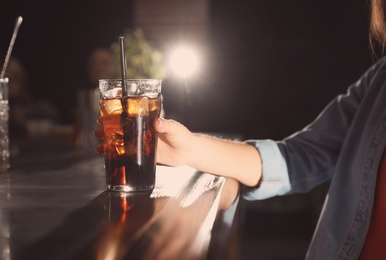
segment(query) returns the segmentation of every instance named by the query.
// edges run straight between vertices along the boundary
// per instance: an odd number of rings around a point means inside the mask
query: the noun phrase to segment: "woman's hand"
[[[175,166],[186,165],[189,163],[189,159],[193,150],[194,139],[195,135],[186,128],[185,126],[178,122],[173,120],[166,120],[161,118],[155,120],[154,125],[155,130],[159,133],[158,134],[157,163],[163,164],[171,166]]]
[[[171,120],[161,119],[161,118],[154,121],[154,127],[158,134],[157,162],[157,163],[166,165],[171,166],[175,166],[186,165],[188,162],[189,154],[193,147],[191,143],[194,136],[187,128],[178,122]],[[103,127],[99,127],[94,133],[96,137],[100,139],[104,139],[105,135],[104,134]],[[104,153],[104,142],[96,147],[96,151],[99,155]],[[98,124],[101,125],[102,123],[102,118],[98,118]]]

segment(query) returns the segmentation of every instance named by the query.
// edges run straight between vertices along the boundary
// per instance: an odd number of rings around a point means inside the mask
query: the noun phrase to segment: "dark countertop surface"
[[[238,183],[234,180],[199,172],[189,167],[173,167],[157,166],[156,188],[152,192],[132,193],[109,192],[105,189],[104,161],[102,156],[80,151],[69,151],[53,149],[52,153],[35,144],[31,146],[37,149],[36,153],[32,151],[27,155],[14,158],[10,172],[0,174],[0,259],[11,259],[223,259],[230,258],[235,259],[237,252],[231,242],[237,235],[237,229]]]

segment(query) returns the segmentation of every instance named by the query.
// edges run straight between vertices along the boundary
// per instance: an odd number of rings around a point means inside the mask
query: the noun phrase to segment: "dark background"
[[[71,123],[72,118],[71,113],[76,102],[76,89],[80,87],[86,79],[86,60],[92,48],[103,46],[108,47],[125,29],[132,27],[132,5],[130,1],[121,0],[103,1],[64,1],[36,0],[32,1],[26,0],[9,0],[2,4],[0,11],[0,41],[1,53],[5,53],[11,38],[16,19],[20,15],[24,18],[13,50],[13,55],[17,57],[27,69],[33,94],[41,98],[49,99],[55,104],[62,114],[62,123]]]
[[[237,132],[240,127],[248,138],[282,138],[309,123],[326,104],[332,98],[338,93],[344,92],[349,84],[353,83],[371,63],[371,57],[368,45],[367,12],[365,1],[303,0],[285,1],[260,0],[256,1],[213,1],[213,41],[216,48],[216,60],[220,66],[221,84],[216,85],[219,89],[224,88],[228,99],[226,104],[231,106],[229,117],[223,117],[228,123],[226,128]]]
[[[203,77],[189,82],[192,90],[190,107],[170,94],[179,83],[167,78],[163,83],[164,101],[167,115],[187,110],[181,120],[194,131],[212,132],[236,135],[242,138],[262,138],[281,139],[300,129],[313,120],[325,105],[335,96],[346,91],[375,60],[369,48],[367,0],[259,0],[255,1],[241,0],[210,0],[209,55],[206,60],[206,72]],[[13,52],[26,67],[29,74],[33,94],[51,100],[62,113],[62,123],[71,123],[71,111],[75,105],[75,93],[80,83],[85,80],[85,61],[89,51],[96,46],[109,46],[125,29],[133,27],[133,2],[126,0],[93,1],[45,0],[32,1],[26,0],[9,0],[0,8],[0,52],[6,53],[17,15],[22,15],[24,19]],[[243,254],[255,253],[262,259],[302,259],[312,234],[327,187],[320,187],[306,196],[300,195],[271,199],[255,203],[242,202],[246,209],[242,213]]]
[[[192,89],[192,106],[188,115],[190,120],[182,119],[192,130],[235,133],[247,138],[282,138],[310,122],[331,98],[342,92],[361,75],[373,61],[368,44],[368,13],[366,1],[300,0],[289,1],[281,0],[238,1],[224,0],[210,0],[209,55],[206,61],[206,77],[189,83]],[[4,54],[8,46],[17,16],[22,15],[24,19],[12,53],[26,66],[29,76],[33,94],[53,101],[63,114],[63,122],[68,123],[71,119],[69,112],[75,103],[75,91],[85,79],[85,61],[91,49],[98,46],[110,46],[125,29],[133,27],[133,3],[127,0],[89,1],[8,0],[0,9],[0,51]],[[168,101],[168,95],[176,84],[165,79],[165,107],[172,112],[182,110],[171,97]]]

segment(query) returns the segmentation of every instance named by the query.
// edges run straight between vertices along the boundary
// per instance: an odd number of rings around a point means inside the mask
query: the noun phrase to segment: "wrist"
[[[197,163],[200,152],[202,152],[199,148],[203,146],[200,144],[202,141],[202,137],[200,134],[192,133],[191,134],[191,135],[187,137],[188,143],[185,158],[186,158],[185,161],[187,165],[197,169],[198,164]]]

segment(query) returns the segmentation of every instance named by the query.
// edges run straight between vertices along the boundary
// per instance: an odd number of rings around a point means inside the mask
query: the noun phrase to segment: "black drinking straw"
[[[124,41],[124,37],[119,37],[120,47],[121,68],[122,86],[122,95],[123,97],[127,96],[127,92],[125,80],[126,78],[126,61],[125,54]]]
[[[20,26],[23,20],[23,19],[20,15],[17,19],[13,34],[11,39],[9,47],[5,58],[5,63],[4,61],[3,67],[0,76],[1,80],[2,79],[5,77],[5,74],[8,64],[10,58],[14,43],[16,39],[17,34]]]

